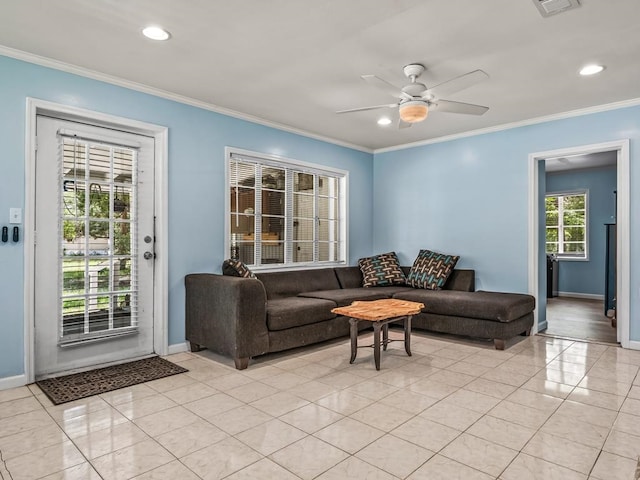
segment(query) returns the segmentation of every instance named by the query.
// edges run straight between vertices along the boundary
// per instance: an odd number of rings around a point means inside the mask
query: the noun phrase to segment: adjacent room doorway
[[[536,297],[536,305],[534,331],[544,331],[547,327],[547,294],[545,240],[545,159],[609,152],[615,152],[617,165],[616,178],[616,196],[617,200],[615,208],[617,234],[614,241],[616,246],[615,273],[616,325],[617,323],[616,340],[625,348],[638,348],[637,342],[630,342],[629,336],[630,296],[630,201],[629,164],[629,141],[625,139],[600,144],[580,146],[530,154],[529,161],[529,292]]]
[[[542,333],[561,337],[616,344],[617,334],[615,315],[615,245],[617,174],[617,150],[549,158],[545,159],[545,221],[540,223],[541,235],[545,236],[547,267],[541,274],[547,281],[546,316],[547,329]]]

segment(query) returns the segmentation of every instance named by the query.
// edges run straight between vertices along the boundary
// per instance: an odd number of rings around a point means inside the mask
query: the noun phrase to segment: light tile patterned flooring
[[[633,480],[640,453],[640,351],[537,336],[522,338],[505,351],[494,351],[490,344],[436,337],[414,331],[411,357],[406,356],[401,342],[391,344],[382,357],[382,370],[375,371],[371,350],[360,350],[355,364],[349,365],[349,343],[345,340],[260,358],[243,371],[236,371],[229,360],[207,352],[178,354],[167,357],[191,370],[187,373],[54,407],[35,385],[0,391],[0,476],[3,480],[36,479],[230,479],[310,479],[333,480],[356,479],[466,479],[571,479]]]

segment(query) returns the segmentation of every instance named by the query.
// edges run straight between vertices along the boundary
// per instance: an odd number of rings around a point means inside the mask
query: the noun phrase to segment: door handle
[[[144,259],[148,260],[153,258],[154,256],[155,255],[151,252],[147,251],[143,254]]]

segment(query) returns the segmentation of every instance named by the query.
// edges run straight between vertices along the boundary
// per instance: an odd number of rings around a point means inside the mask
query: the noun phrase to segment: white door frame
[[[156,240],[155,247],[154,314],[154,337],[153,342],[155,354],[166,355],[168,350],[168,221],[168,175],[168,128],[125,118],[27,97],[26,114],[25,157],[25,201],[24,224],[24,366],[26,382],[31,384],[35,379],[35,335],[34,331],[35,319],[35,240],[34,236],[35,216],[36,116],[42,114],[68,120],[86,123],[101,127],[112,128],[153,137],[154,141],[155,183],[155,207],[156,213],[155,232]]]
[[[528,261],[529,293],[536,297],[536,304],[539,305],[538,298],[539,290],[538,286],[539,274],[539,177],[539,162],[551,157],[562,157],[580,154],[588,154],[609,151],[617,151],[617,210],[616,214],[617,232],[617,257],[616,280],[617,289],[616,296],[618,337],[622,347],[640,349],[640,342],[630,342],[630,176],[629,139],[624,139],[610,142],[573,147],[529,154],[528,168],[529,172],[529,183],[528,201],[529,213],[528,218],[529,230]],[[534,322],[533,331],[538,332],[538,308],[534,312]]]

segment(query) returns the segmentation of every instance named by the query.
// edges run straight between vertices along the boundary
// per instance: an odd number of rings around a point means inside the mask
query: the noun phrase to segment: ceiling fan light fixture
[[[428,106],[426,102],[419,100],[410,100],[399,105],[399,111],[400,119],[405,122],[410,123],[417,123],[422,121],[426,119],[428,114]]]

